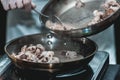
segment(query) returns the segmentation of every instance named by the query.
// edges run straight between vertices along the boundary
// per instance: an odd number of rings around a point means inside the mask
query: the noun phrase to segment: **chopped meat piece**
[[[113,9],[110,9],[109,7],[109,9],[105,11],[105,17],[109,16],[109,15],[113,14],[114,10],[113,12]]]
[[[97,23],[103,20],[104,14],[103,12],[96,10],[95,9],[93,13],[94,17],[91,21],[92,22],[88,23],[88,25],[92,25]]]
[[[35,52],[36,55],[38,55],[42,53],[42,52],[38,47]]]
[[[58,57],[53,57],[50,63],[59,63],[60,62]]]
[[[120,7],[116,7],[112,6],[109,8],[112,9],[114,12],[118,10]]]
[[[45,47],[44,49],[43,45],[39,44],[37,44],[36,47],[43,51],[45,51]]]
[[[27,59],[27,55],[24,54],[20,56],[20,59]]]
[[[32,45],[28,47],[27,50],[28,51],[32,52],[30,53],[35,53],[37,48],[36,46],[32,46]]]
[[[27,47],[27,45],[25,45],[21,48],[21,52],[25,52]]]
[[[75,5],[76,8],[80,8],[85,6],[85,2],[84,4],[81,0],[77,0],[76,4]]]
[[[97,10],[94,10],[93,15],[96,16],[100,16],[104,15],[104,13]]]
[[[74,51],[67,51],[66,53],[66,57],[71,59],[77,57],[77,53]]]

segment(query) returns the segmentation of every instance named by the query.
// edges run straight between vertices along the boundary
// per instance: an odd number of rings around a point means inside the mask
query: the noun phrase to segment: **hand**
[[[4,10],[6,10],[6,11],[11,9],[22,8],[26,8],[24,9],[28,11],[31,10],[33,8],[35,8],[35,4],[31,1],[33,0],[1,0],[1,2],[3,6]]]

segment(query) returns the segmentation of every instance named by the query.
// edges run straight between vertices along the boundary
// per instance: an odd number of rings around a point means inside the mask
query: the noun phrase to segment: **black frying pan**
[[[82,67],[88,64],[94,56],[97,49],[97,48],[96,44],[92,41],[86,38],[80,38],[74,39],[76,38],[72,39],[66,38],[62,36],[59,36],[55,34],[51,33],[42,33],[40,34],[36,34],[24,36],[13,40],[7,43],[5,47],[5,51],[10,59],[12,60],[13,64],[17,67],[21,69],[28,69],[32,70],[47,71],[51,72],[60,71],[71,70]],[[24,61],[16,58],[10,55],[14,52],[15,53],[21,52],[20,51],[21,47],[24,45],[28,45],[31,44],[42,44],[46,49],[47,50],[59,51],[64,50],[71,50],[75,51],[79,54],[85,57],[82,59],[75,60],[71,61],[63,62],[65,61],[58,63],[50,63],[52,64],[46,63],[37,63]],[[56,52],[55,54],[57,54]]]
[[[104,30],[110,26],[110,25],[114,23],[116,19],[120,16],[120,9],[119,9],[111,15],[106,18],[102,21],[97,23],[90,26],[86,25],[90,22],[89,21],[93,19],[93,11],[95,10],[99,10],[100,12],[100,10],[104,11],[102,7],[100,6],[107,0],[83,0],[83,1],[85,4],[85,6],[80,8],[79,9],[75,8],[75,4],[77,3],[77,0],[50,0],[48,4],[42,9],[42,13],[48,16],[50,16],[55,15],[59,17],[63,23],[69,23],[73,24],[72,26],[77,29],[67,30],[51,30],[53,31],[61,35],[61,34],[72,37],[84,37],[92,35],[100,32]],[[48,19],[49,18],[47,18],[43,16],[40,17],[43,23],[45,24]],[[116,0],[118,1],[120,0]]]

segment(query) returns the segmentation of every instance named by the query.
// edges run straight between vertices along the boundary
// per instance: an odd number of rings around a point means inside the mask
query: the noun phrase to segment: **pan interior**
[[[77,0],[57,0],[52,2],[54,3],[49,5],[45,8],[45,11],[43,8],[43,13],[49,16],[53,15],[57,15],[61,20],[64,24],[74,27],[74,29],[83,28],[87,27],[89,22],[93,19],[94,15],[93,17],[93,11],[96,10],[103,10],[102,6],[101,8],[102,4],[106,1],[104,0],[99,0],[89,1],[89,0],[84,2],[85,4],[85,6],[78,8],[76,8]],[[47,8],[49,9],[46,9]]]
[[[77,8],[74,6],[69,9],[65,12],[60,14],[59,16],[62,22],[64,22],[64,23],[74,27],[74,29],[83,28],[87,27],[89,22],[93,19],[94,15],[93,17],[93,11],[96,10],[101,9],[100,6],[101,2],[97,1],[92,1],[94,2],[86,2],[84,7],[78,8]]]
[[[93,55],[96,50],[96,44],[92,41],[86,38],[82,38],[78,39],[80,38],[74,39],[76,38],[72,39],[60,36],[50,33],[47,34],[38,34],[30,35],[18,38],[13,40],[7,44],[5,48],[6,48],[6,52],[11,56],[12,53],[16,53],[16,55],[19,51],[20,53],[21,47],[23,47],[25,45],[35,44],[34,45],[38,44],[42,44],[48,52],[49,51],[55,51],[55,56],[59,57],[61,62],[63,63],[65,62],[69,62],[78,60],[86,58],[92,55]],[[77,52],[78,56],[76,57],[78,58],[68,59],[65,57],[61,55],[62,50],[63,51],[73,51]]]

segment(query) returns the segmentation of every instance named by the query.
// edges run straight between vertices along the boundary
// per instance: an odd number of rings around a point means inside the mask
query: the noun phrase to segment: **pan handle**
[[[48,18],[50,17],[42,13],[35,9],[33,9],[36,13],[43,16],[47,18]]]
[[[33,9],[36,13],[45,17],[49,19],[53,22],[55,23],[56,22],[62,25],[63,26],[64,26],[63,22],[61,20],[58,16],[54,15],[52,16],[48,16],[42,13],[35,9]]]

